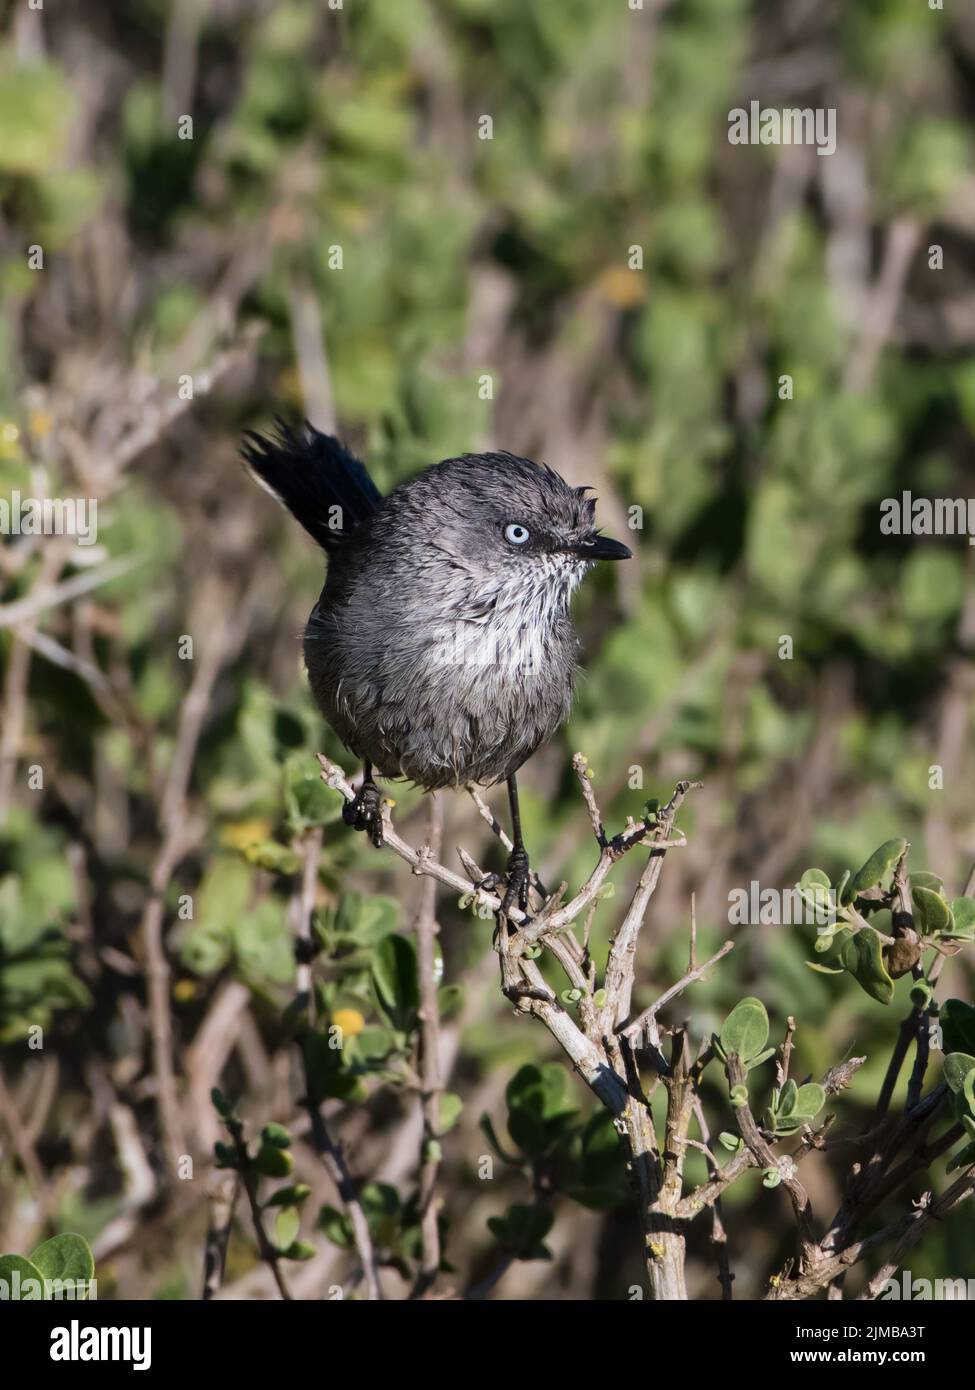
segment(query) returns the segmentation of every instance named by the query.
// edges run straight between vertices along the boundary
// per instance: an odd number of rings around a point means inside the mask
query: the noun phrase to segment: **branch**
[[[439,929],[436,918],[435,881],[429,877],[422,882],[415,926],[419,983],[419,1064],[423,1120],[419,1204],[421,1235],[421,1266],[410,1297],[421,1297],[434,1285],[441,1261],[438,1215],[440,1203],[436,1198],[436,1187],[441,1161],[439,1140],[440,1116],[439,1098],[443,1087],[441,1070],[438,989],[435,968],[435,946]],[[432,858],[440,855],[443,835],[443,812],[439,797],[434,792],[430,797],[428,838],[426,848]]]
[[[305,1093],[303,1103],[309,1118],[313,1145],[335,1186],[349,1220],[355,1245],[362,1265],[369,1301],[380,1301],[383,1297],[376,1256],[367,1220],[359,1198],[357,1188],[341,1148],[332,1138],[321,1110],[321,1100],[316,1091],[307,1048],[302,1040],[300,1051],[302,1061]],[[311,963],[313,952],[311,924],[319,855],[322,842],[322,830],[318,827],[305,835],[298,846],[303,857],[302,882],[293,906],[298,966],[298,1002],[304,1007],[308,1029],[312,1028],[314,1003],[311,981]]]

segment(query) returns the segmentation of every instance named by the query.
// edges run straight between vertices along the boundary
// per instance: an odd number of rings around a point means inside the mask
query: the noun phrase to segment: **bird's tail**
[[[382,496],[373,483],[364,465],[336,439],[318,431],[308,423],[296,431],[278,417],[275,436],[265,437],[253,432],[246,432],[242,453],[245,463],[258,482],[284,505],[323,549],[332,550],[345,539],[379,506]]]

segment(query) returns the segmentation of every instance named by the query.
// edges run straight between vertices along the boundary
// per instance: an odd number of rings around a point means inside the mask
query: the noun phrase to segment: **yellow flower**
[[[361,1012],[353,1008],[344,1008],[336,1011],[332,1016],[332,1024],[340,1029],[345,1036],[353,1037],[362,1032],[365,1027],[365,1020]]]
[[[645,276],[641,273],[622,266],[613,266],[603,270],[596,279],[595,286],[599,297],[615,308],[623,310],[633,308],[644,302],[647,296],[647,282]]]
[[[241,851],[245,850],[250,846],[267,839],[270,835],[272,826],[269,818],[255,818],[226,824],[221,828],[220,837],[223,844]]]

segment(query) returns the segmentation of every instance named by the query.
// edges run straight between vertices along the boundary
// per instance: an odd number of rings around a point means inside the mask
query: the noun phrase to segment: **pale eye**
[[[530,532],[525,526],[518,523],[512,523],[506,526],[504,533],[506,540],[512,544],[520,546],[526,544],[530,538]]]

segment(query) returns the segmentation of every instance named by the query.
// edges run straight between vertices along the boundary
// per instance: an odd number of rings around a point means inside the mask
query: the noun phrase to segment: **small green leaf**
[[[372,976],[380,1003],[393,1024],[403,1032],[412,1029],[416,1010],[419,1004],[419,989],[416,950],[412,940],[397,933],[392,933],[383,938],[373,953]]]
[[[975,1054],[975,1007],[967,1002],[952,998],[942,1005],[940,1013],[944,1053],[967,1052]]]
[[[912,895],[919,918],[923,934],[930,935],[948,930],[951,924],[951,913],[943,897],[929,888],[913,886]]]
[[[290,1206],[284,1208],[278,1213],[275,1223],[275,1243],[279,1250],[286,1250],[296,1239],[300,1226],[300,1217],[296,1208]]]
[[[304,1202],[311,1193],[311,1188],[305,1184],[297,1184],[277,1190],[266,1202],[264,1206],[273,1207],[284,1207],[297,1206]]]
[[[764,1171],[763,1180],[763,1186],[767,1188],[772,1189],[780,1185],[782,1178],[781,1174],[777,1168],[769,1168]]]
[[[734,1134],[728,1131],[722,1131],[718,1137],[719,1141],[724,1148],[734,1153],[739,1152],[744,1146],[744,1142],[740,1135]]]
[[[945,1082],[953,1093],[960,1094],[963,1090],[966,1076],[975,1066],[975,1057],[961,1052],[952,1052],[943,1058],[943,1070]]]
[[[285,1127],[277,1123],[269,1123],[262,1128],[261,1137],[263,1143],[269,1145],[283,1149],[291,1147],[291,1136]]]
[[[734,1051],[744,1064],[761,1052],[767,1042],[769,1030],[768,1016],[764,1004],[755,997],[747,997],[738,1003],[725,1020],[720,1033],[720,1044],[725,1055]]]
[[[6,1281],[11,1298],[16,1287],[21,1301],[39,1301],[44,1298],[43,1285],[44,1277],[39,1269],[29,1260],[17,1254],[0,1254],[0,1280]]]
[[[463,1110],[463,1099],[458,1095],[451,1092],[443,1092],[439,1099],[439,1113],[438,1134],[442,1136],[448,1133],[458,1121]]]
[[[926,1009],[933,996],[933,987],[925,980],[920,980],[913,985],[910,992],[910,998],[913,1005],[920,1010]]]
[[[950,910],[952,919],[951,936],[958,939],[968,940],[975,939],[975,899],[960,896],[952,901]]]
[[[211,1091],[211,1099],[213,1104],[219,1115],[223,1118],[228,1118],[233,1112],[233,1107],[219,1088],[215,1087]]]
[[[919,870],[910,874],[910,882],[912,891],[918,887],[923,887],[943,896],[943,879],[928,871]]]
[[[792,1114],[796,1108],[796,1102],[798,1094],[798,1088],[795,1080],[789,1079],[785,1083],[778,1094],[778,1098],[774,1108],[775,1113],[784,1118]]]
[[[777,1050],[774,1046],[763,1051],[756,1056],[748,1060],[747,1067],[749,1072],[761,1065],[775,1054]]]
[[[826,1091],[821,1084],[814,1082],[808,1082],[798,1088],[794,1109],[794,1113],[809,1119],[813,1118],[822,1108],[826,1100]]]
[[[874,852],[854,875],[847,891],[851,901],[858,894],[865,891],[881,882],[884,877],[894,866],[904,853],[907,847],[906,839],[893,839],[884,843]]]
[[[289,1176],[293,1169],[294,1161],[290,1152],[275,1145],[262,1145],[254,1161],[257,1169],[262,1175],[272,1178],[283,1178]]]
[[[842,951],[843,964],[868,994],[882,1004],[889,1004],[894,997],[894,984],[887,971],[883,958],[881,941],[877,931],[866,925],[855,933],[845,944]]]
[[[44,1242],[35,1249],[30,1256],[31,1263],[38,1268],[45,1279],[78,1282],[87,1282],[94,1277],[94,1258],[87,1241],[81,1235],[74,1233],[63,1233]]]
[[[349,1223],[343,1213],[328,1205],[323,1205],[320,1209],[317,1224],[331,1242],[340,1248],[349,1249],[353,1243],[353,1234]]]

